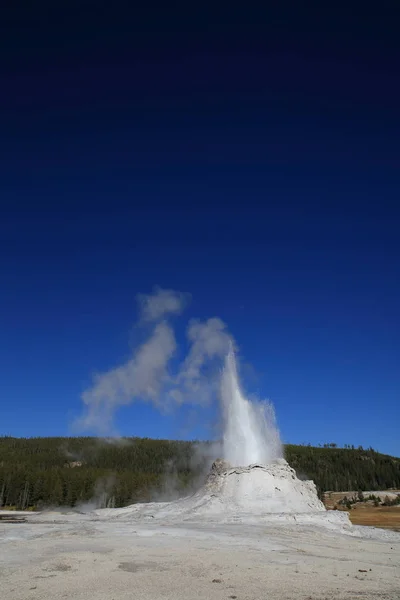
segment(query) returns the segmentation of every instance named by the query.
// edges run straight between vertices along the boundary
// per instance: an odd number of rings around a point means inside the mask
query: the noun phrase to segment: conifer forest
[[[133,503],[157,500],[169,500],[192,492],[203,482],[210,464],[211,445],[205,442],[200,443],[181,441],[156,440],[143,438],[127,438],[114,442],[91,437],[15,438],[6,436],[0,438],[0,506],[21,509],[39,509],[49,507],[122,507]],[[339,449],[335,444],[325,444],[322,448],[302,445],[285,445],[285,458],[296,471],[299,477],[314,480],[320,495],[325,491],[372,490],[400,489],[400,459],[379,453],[371,448],[348,446]]]

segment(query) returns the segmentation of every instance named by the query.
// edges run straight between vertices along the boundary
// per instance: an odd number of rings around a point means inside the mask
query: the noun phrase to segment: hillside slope
[[[198,445],[191,442],[182,442],[141,438],[125,438],[120,444],[110,444],[95,438],[88,437],[66,438],[22,438],[0,437],[0,506],[15,506],[19,508],[68,505],[73,506],[90,501],[97,506],[124,506],[133,502],[155,499],[170,499],[191,491],[201,483],[209,465],[208,459],[199,459]],[[336,491],[365,489],[374,490],[400,487],[400,459],[378,453],[371,449],[318,448],[309,446],[286,445],[285,456],[300,478],[313,479],[320,493],[326,490]],[[209,448],[208,443],[201,443],[205,448]]]

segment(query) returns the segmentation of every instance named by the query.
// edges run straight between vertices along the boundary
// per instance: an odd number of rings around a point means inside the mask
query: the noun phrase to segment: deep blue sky
[[[309,11],[287,8],[270,12],[207,15],[166,10],[153,14],[133,13],[118,3],[45,4],[38,2],[30,9],[12,8],[4,15],[0,72],[1,159],[0,164],[0,305],[0,433],[22,436],[67,434],[80,409],[80,396],[93,370],[110,368],[129,353],[137,292],[150,292],[154,284],[192,293],[193,299],[185,318],[221,316],[237,339],[243,359],[255,369],[246,368],[246,387],[273,400],[285,442],[364,444],[399,456],[400,153],[400,86],[398,70],[400,55],[396,14],[381,2],[378,14]],[[174,437],[206,435],[187,413],[164,416],[140,403],[119,412],[120,433],[128,435]]]

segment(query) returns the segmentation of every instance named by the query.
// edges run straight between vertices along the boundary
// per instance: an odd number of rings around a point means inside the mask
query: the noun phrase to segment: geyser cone
[[[237,371],[235,356],[232,348],[226,358],[221,385],[221,395],[224,424],[223,447],[223,457],[231,464],[237,466],[246,466],[252,464],[269,464],[282,457],[282,449],[279,434],[275,422],[274,410],[269,403],[250,402],[244,395],[240,388]]]
[[[225,461],[216,461],[211,470],[204,489],[199,492],[198,497],[209,493],[209,499],[206,505],[208,511],[234,512],[238,514],[246,514],[260,515],[272,513],[303,513],[326,512],[323,504],[318,498],[316,488],[312,481],[302,481],[298,479],[295,472],[284,459],[278,459],[275,463],[265,466],[256,464],[245,467],[232,467]],[[201,505],[203,511],[205,506]]]

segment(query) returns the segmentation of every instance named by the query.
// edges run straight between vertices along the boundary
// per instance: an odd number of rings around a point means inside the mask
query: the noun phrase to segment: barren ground
[[[400,596],[400,534],[355,527],[354,532],[368,537],[364,538],[329,530],[323,527],[268,524],[251,525],[247,524],[189,523],[140,522],[131,519],[101,520],[88,515],[54,514],[30,515],[27,524],[0,524],[1,557],[0,578],[1,597],[10,600],[56,600],[61,598],[79,600],[123,600],[128,599],[159,600],[226,599],[251,600],[398,600]]]
[[[389,529],[400,532],[400,505],[388,507],[382,506],[375,507],[371,501],[363,503],[358,503],[352,507],[352,509],[348,511],[351,522],[356,525],[363,525]],[[349,498],[358,494],[355,492],[332,492],[324,498],[325,507],[332,509],[345,495]],[[339,511],[348,509],[338,506]],[[397,489],[394,493],[400,493]],[[386,492],[382,492],[383,498]]]

